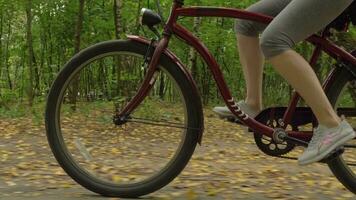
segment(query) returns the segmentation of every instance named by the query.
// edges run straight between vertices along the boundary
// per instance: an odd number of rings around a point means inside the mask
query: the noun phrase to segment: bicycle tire
[[[338,156],[334,158],[329,162],[328,161],[328,165],[330,169],[334,175],[348,190],[355,194],[356,194],[356,175],[350,169],[345,162],[341,153],[341,155]],[[349,70],[348,70],[344,67],[339,67],[337,70],[335,78],[331,86],[326,92],[326,94],[332,106],[335,108],[335,105],[343,89],[349,81],[352,81],[356,79]]]
[[[169,163],[159,175],[153,176],[156,178],[143,181],[143,182],[123,187],[102,182],[92,177],[84,170],[77,165],[68,153],[66,149],[61,142],[61,133],[57,131],[58,115],[58,106],[61,101],[59,98],[60,93],[63,89],[64,85],[68,78],[72,76],[80,65],[88,61],[96,56],[119,51],[130,52],[144,56],[148,48],[148,45],[129,40],[122,40],[118,41],[108,41],[97,44],[82,51],[71,59],[63,68],[55,80],[48,95],[45,115],[47,138],[52,151],[57,161],[67,174],[80,185],[89,190],[102,195],[111,197],[134,198],[149,194],[160,189],[168,184],[177,176],[178,176],[188,163],[194,151],[197,144],[199,131],[203,128],[203,119],[202,106],[200,98],[188,80],[186,76],[180,69],[175,62],[165,55],[161,55],[160,64],[173,78],[176,81],[186,103],[187,116],[189,127],[195,127],[195,129],[188,129],[183,144],[176,157],[172,160]]]

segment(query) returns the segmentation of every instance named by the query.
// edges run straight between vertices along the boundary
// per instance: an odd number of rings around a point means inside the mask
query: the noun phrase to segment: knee
[[[244,36],[249,36],[258,37],[259,33],[257,29],[257,23],[252,21],[246,20],[241,20],[239,19],[235,21],[235,32],[239,34],[246,35]]]
[[[263,53],[266,59],[268,59],[276,55],[279,50],[280,41],[278,41],[278,39],[276,37],[264,34],[263,33],[260,39],[260,46]]]
[[[265,31],[262,35],[260,39],[260,46],[263,53],[266,59],[268,59],[278,55],[285,51],[290,49],[293,48],[294,44],[293,40],[292,40],[287,36],[283,34],[274,32]]]

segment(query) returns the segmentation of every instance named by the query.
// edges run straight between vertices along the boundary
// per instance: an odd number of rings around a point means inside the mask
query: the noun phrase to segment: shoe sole
[[[317,156],[312,159],[301,162],[298,162],[300,166],[301,165],[307,165],[312,163],[317,162],[323,159],[330,153],[337,148],[341,146],[350,140],[351,140],[356,137],[356,133],[353,131],[352,130],[351,134],[347,135],[346,137],[342,138],[333,145],[331,146],[321,154]]]
[[[221,119],[231,118],[235,118],[235,116],[230,114],[231,113],[227,114],[229,113],[223,113],[218,111],[212,110],[217,114],[218,114]]]

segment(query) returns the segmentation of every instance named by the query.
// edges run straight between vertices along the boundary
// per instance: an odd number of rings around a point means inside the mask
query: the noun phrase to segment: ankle
[[[247,100],[245,100],[245,103],[252,109],[256,111],[261,111],[263,107],[261,103]]]
[[[319,124],[321,124],[326,127],[329,128],[335,128],[339,126],[341,122],[340,118],[339,120],[335,119],[337,120],[332,120],[320,122]]]

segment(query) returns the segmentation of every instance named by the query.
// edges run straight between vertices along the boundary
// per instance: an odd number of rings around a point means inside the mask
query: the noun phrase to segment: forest
[[[355,143],[351,143],[331,153],[326,160],[329,166],[321,162],[304,168],[297,164],[298,156],[302,154],[301,140],[293,136],[304,137],[303,147],[315,129],[310,109],[300,100],[297,108],[288,110],[289,115],[283,116],[294,90],[267,61],[263,73],[263,105],[266,111],[254,118],[260,122],[249,127],[236,123],[236,119],[222,120],[211,108],[224,103],[207,65],[194,49],[176,37],[172,37],[168,47],[184,63],[196,82],[202,101],[182,72],[163,55],[158,69],[149,83],[150,91],[137,106],[133,104],[127,105],[135,94],[146,73],[149,57],[147,53],[148,46],[132,42],[125,42],[127,35],[138,35],[149,40],[156,38],[155,34],[140,23],[141,8],[147,8],[158,12],[156,0],[0,0],[0,163],[0,199],[102,199],[99,194],[109,197],[121,193],[125,195],[138,195],[165,187],[149,195],[144,199],[301,199],[354,199],[356,174],[356,164]],[[242,68],[239,58],[233,19],[212,17],[200,18],[181,17],[179,23],[194,33],[209,49],[219,63],[225,79],[236,101],[245,98],[246,91]],[[355,74],[346,69],[349,65],[336,73],[333,84],[328,93],[334,107],[342,112],[355,127],[354,109],[356,104]],[[259,0],[185,0],[186,5],[216,6],[244,9]],[[356,47],[356,28],[350,24],[348,32],[331,30],[331,41],[351,52]],[[338,63],[324,52],[315,67],[315,71],[321,83]],[[294,49],[309,61],[314,47],[306,42],[301,42]],[[172,0],[160,0],[164,19],[168,18]],[[272,137],[263,136],[258,130],[263,126],[275,129]],[[161,24],[157,29],[160,34],[163,29]],[[292,130],[294,135],[282,134]]]
[[[43,106],[52,83],[58,73],[69,59],[81,50],[99,42],[110,40],[125,39],[127,34],[140,35],[149,38],[154,37],[147,28],[140,25],[139,18],[140,10],[144,7],[156,10],[155,0],[139,0],[131,1],[115,0],[111,1],[101,0],[77,0],[73,1],[65,0],[50,1],[36,0],[0,0],[0,113],[23,113],[30,107]],[[209,48],[220,64],[230,88],[237,100],[245,96],[245,84],[236,49],[236,40],[233,28],[234,20],[221,18],[184,18],[179,21],[196,34]],[[206,65],[189,46],[174,38],[169,47],[191,70],[194,78],[197,83],[205,105],[214,105],[222,102],[212,77]],[[287,103],[293,89],[267,63],[264,73],[264,105]],[[187,0],[186,5],[220,6],[238,8],[245,8],[255,2],[254,0],[228,1]],[[352,26],[348,32],[337,32],[333,35],[332,40],[350,50],[355,46],[356,29]],[[319,62],[320,70],[316,72],[322,80],[328,71],[333,67],[334,63],[326,54]],[[295,49],[308,59],[313,49],[308,43],[301,43]],[[168,16],[172,0],[161,0],[164,16]]]

